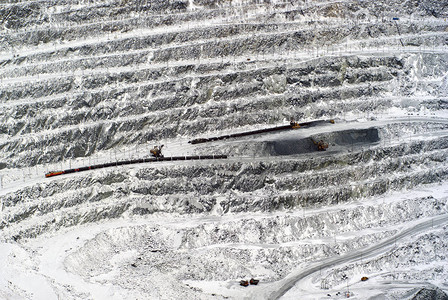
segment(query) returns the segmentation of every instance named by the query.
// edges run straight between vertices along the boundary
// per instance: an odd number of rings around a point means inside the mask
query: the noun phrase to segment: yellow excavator
[[[296,129],[301,128],[301,125],[299,123],[292,121],[291,120],[290,125],[292,129]]]
[[[327,142],[326,144],[323,140],[317,141],[313,140],[314,145],[318,146],[317,147],[317,150],[320,151],[326,151],[326,150],[329,146]]]
[[[151,155],[154,157],[164,157],[162,153],[162,149],[164,145],[160,145],[162,146],[154,146],[154,148],[150,150]]]

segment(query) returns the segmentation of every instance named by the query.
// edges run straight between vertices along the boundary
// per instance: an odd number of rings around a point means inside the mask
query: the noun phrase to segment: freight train
[[[287,130],[312,127],[320,124],[329,123],[334,124],[334,120],[319,120],[307,122],[298,123],[293,121],[291,121],[289,125],[278,126],[274,127],[256,130],[226,135],[216,137],[206,138],[199,138],[191,140],[187,143],[196,144],[210,142],[232,138],[234,138],[253,135],[271,132],[274,132]]]
[[[133,160],[127,160],[89,166],[79,168],[63,170],[64,171],[52,171],[45,174],[45,177],[51,177],[60,175],[97,169],[110,167],[126,165],[144,163],[164,161],[171,161],[194,160],[217,159],[228,159],[227,155],[204,155],[202,156],[183,156],[163,157],[145,158]]]

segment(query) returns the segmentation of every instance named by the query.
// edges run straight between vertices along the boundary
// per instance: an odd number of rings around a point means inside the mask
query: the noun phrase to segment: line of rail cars
[[[226,155],[200,155],[196,156],[180,156],[166,157],[144,158],[140,159],[119,161],[102,164],[87,166],[79,168],[69,169],[61,171],[52,171],[45,174],[45,177],[51,177],[66,174],[91,170],[104,168],[118,166],[134,164],[155,162],[164,161],[172,161],[195,160],[218,159],[226,159],[229,157]]]
[[[220,136],[208,138],[199,138],[191,140],[187,143],[196,144],[216,141],[219,140],[223,140],[231,138],[235,138],[259,134],[271,132],[281,131],[302,128],[306,128],[316,126],[321,124],[330,123],[334,124],[334,120],[319,120],[307,122],[298,123],[293,121],[291,121],[289,125],[278,126],[274,127],[256,130]]]

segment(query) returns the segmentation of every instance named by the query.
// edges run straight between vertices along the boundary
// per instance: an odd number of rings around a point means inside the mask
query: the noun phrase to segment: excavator
[[[317,141],[315,141],[314,139],[312,140],[314,144],[315,145],[317,146],[317,150],[320,151],[326,151],[326,150],[329,146],[327,142],[326,144],[323,140]]]
[[[162,149],[164,145],[160,145],[162,146],[154,146],[154,148],[150,150],[151,155],[154,157],[164,157],[162,153]]]
[[[301,128],[301,125],[293,120],[291,120],[290,123],[290,125],[292,129],[296,129]]]

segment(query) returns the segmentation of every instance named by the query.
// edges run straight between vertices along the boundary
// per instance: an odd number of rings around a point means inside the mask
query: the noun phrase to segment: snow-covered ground
[[[85,224],[59,230],[56,234],[44,234],[38,238],[20,242],[9,241],[2,244],[2,296],[47,299],[87,297],[120,299],[130,297],[145,298],[194,296],[195,292],[202,291],[205,298],[214,294],[238,298],[269,299],[278,297],[293,286],[284,299],[309,298],[314,299],[345,291],[347,284],[356,299],[363,299],[368,295],[384,294],[393,289],[405,290],[435,284],[445,290],[447,244],[446,235],[448,184],[437,184],[407,192],[396,192],[381,198],[373,197],[362,201],[301,211],[287,211],[272,213],[213,214],[178,215],[156,214],[142,216],[128,215],[116,219]],[[259,285],[246,288],[239,286],[238,276],[263,278]],[[328,289],[321,290],[321,280],[327,280]],[[372,277],[366,282],[359,282],[362,275]],[[180,274],[191,278],[175,282]],[[434,270],[433,274],[422,274],[422,270]],[[441,239],[436,243],[432,242],[437,236]],[[238,274],[228,275],[230,269]],[[421,204],[428,208],[422,212]],[[427,234],[431,239],[425,240]]]
[[[348,1],[169,0],[48,1],[48,0],[0,3],[0,225],[0,299],[340,299],[348,297],[356,299],[444,299],[448,290],[448,163],[448,7],[444,1]],[[149,149],[162,143],[165,156],[227,154],[229,159],[147,163],[107,168],[46,178],[45,172],[150,156]],[[335,120],[317,126],[193,145],[187,142],[194,138],[211,137],[287,124],[291,118],[298,121]],[[313,141],[323,140],[330,145],[326,152],[317,151]],[[240,286],[240,280],[259,279],[259,285]]]

